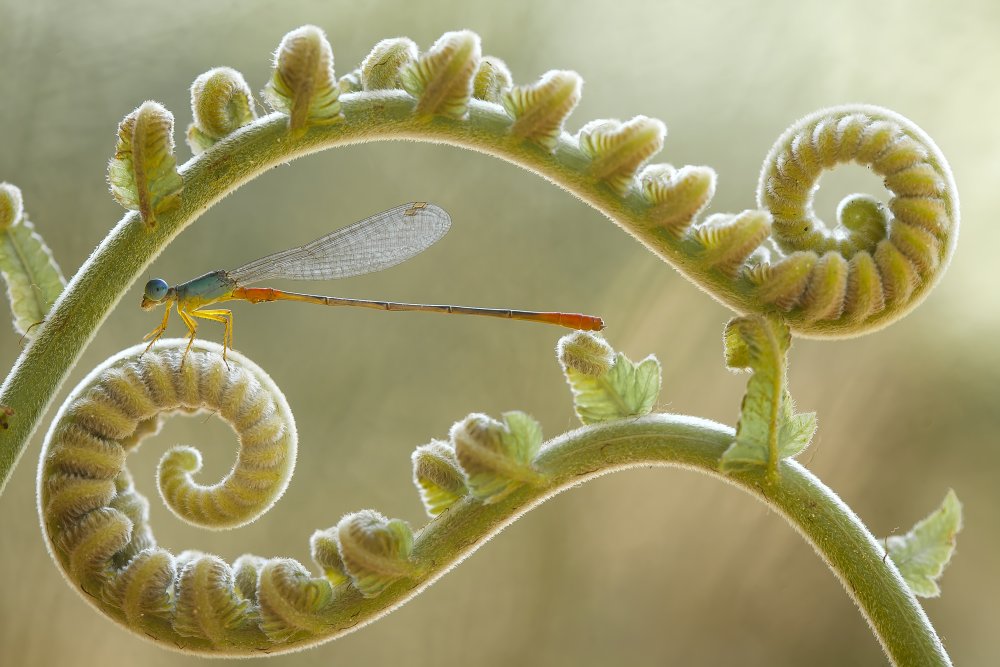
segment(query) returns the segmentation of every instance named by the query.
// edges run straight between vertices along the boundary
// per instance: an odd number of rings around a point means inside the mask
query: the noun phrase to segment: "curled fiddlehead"
[[[6,479],[57,387],[107,313],[168,242],[229,192],[273,167],[320,149],[374,140],[401,139],[446,143],[494,155],[542,175],[595,207],[716,298],[741,313],[779,312],[796,336],[851,336],[885,325],[909,311],[929,291],[949,261],[958,231],[958,196],[945,159],[926,134],[898,115],[872,106],[846,107],[819,112],[797,124],[777,143],[762,173],[758,207],[735,214],[716,213],[698,221],[716,190],[716,173],[708,166],[651,163],[665,140],[663,123],[643,115],[628,121],[594,120],[572,135],[564,128],[581,95],[582,79],[575,72],[552,70],[531,84],[518,83],[502,60],[481,54],[480,38],[469,30],[447,33],[422,55],[407,38],[381,41],[359,67],[337,80],[333,68],[333,51],[319,27],[304,26],[286,35],[276,53],[274,71],[263,95],[275,112],[257,119],[242,76],[229,69],[199,77],[192,92],[196,119],[190,138],[198,154],[175,170],[170,113],[155,103],[146,103],[123,121],[109,177],[116,198],[135,213],[128,213],[73,280],[0,391],[0,402],[18,413],[0,449],[0,471]],[[813,215],[809,203],[819,172],[844,160],[872,165],[895,195],[887,210],[867,198],[851,197],[841,208],[838,227],[826,231]]]
[[[162,348],[142,356],[141,344],[107,360],[73,391],[47,435],[39,472],[39,507],[50,550],[66,577],[97,608],[132,631],[177,649],[206,654],[250,656],[289,651],[337,637],[381,616],[417,594],[533,506],[569,488],[606,473],[641,465],[675,465],[695,468],[741,486],[778,509],[823,551],[876,629],[926,621],[898,571],[889,565],[880,543],[792,458],[809,443],[812,416],[794,414],[784,385],[783,346],[788,329],[771,319],[743,318],[732,323],[726,340],[729,363],[753,368],[738,430],[690,417],[650,414],[660,391],[660,365],[652,356],[636,364],[594,334],[580,332],[563,338],[557,351],[584,428],[543,443],[541,425],[523,412],[507,412],[498,420],[476,413],[454,424],[447,438],[418,447],[412,457],[414,480],[431,521],[414,533],[406,523],[369,509],[347,514],[333,526],[313,532],[309,543],[317,574],[292,558],[243,555],[230,564],[215,555],[189,550],[176,555],[158,546],[148,520],[148,503],[135,487],[124,461],[159,425],[162,415],[180,411],[212,410],[232,425],[241,442],[236,464],[224,480],[207,489],[189,479],[198,461],[189,448],[174,448],[162,458],[158,475],[163,498],[183,519],[211,528],[233,527],[262,513],[283,492],[294,464],[295,426],[279,389],[249,359],[232,352],[227,367],[216,344],[200,343],[182,364],[185,340],[168,340]],[[943,508],[893,545],[892,557],[920,595],[936,592],[936,582],[953,549],[961,515],[952,493]],[[903,665],[911,655],[944,655],[931,629],[926,634],[895,643],[881,631],[887,651]],[[768,448],[769,430],[779,438],[777,449]]]
[[[798,318],[815,325],[818,331],[833,333],[850,332],[856,323],[872,328],[887,324],[913,308],[936,282],[950,258],[957,240],[959,209],[956,187],[947,163],[931,139],[910,121],[888,110],[863,104],[831,109],[804,117],[785,132],[766,157],[758,188],[758,203],[773,215],[773,243],[780,251],[749,266],[746,272],[762,302],[797,314]],[[837,225],[830,229],[813,212],[811,200],[823,171],[846,161],[864,165],[883,178],[885,186],[893,195],[887,207],[871,197],[857,194],[842,200],[837,212]]]
[[[256,117],[253,97],[248,84],[239,72],[227,67],[218,67],[208,71],[196,78],[191,87],[192,111],[194,122],[188,127],[187,142],[193,153],[197,154],[208,148],[237,129],[253,121]]]
[[[758,209],[697,219],[716,189],[715,173],[708,167],[647,164],[664,144],[665,126],[652,118],[592,121],[572,136],[563,127],[581,95],[581,78],[573,72],[549,71],[534,84],[518,85],[500,60],[482,56],[478,36],[468,31],[447,34],[422,56],[399,39],[358,70],[336,80],[332,51],[321,30],[306,25],[283,39],[265,96],[275,113],[262,117],[222,115],[218,132],[196,118],[198,156],[175,170],[170,112],[146,102],[123,122],[109,178],[118,200],[131,210],[71,283],[5,384],[0,400],[17,414],[0,457],[5,479],[53,393],[108,311],[166,243],[220,198],[272,166],[324,148],[376,139],[397,138],[444,142],[500,156],[551,179],[604,213],[697,283],[740,312],[779,312],[797,335],[853,335],[886,324],[911,309],[940,275],[952,252],[958,223],[957,195],[944,158],[925,134],[893,113],[872,107],[841,108],[807,118],[778,143],[762,176]],[[324,576],[314,578],[296,561],[243,556],[232,564],[190,551],[174,556],[158,550],[145,522],[145,505],[116,461],[154,424],[151,418],[135,418],[135,431],[107,449],[102,435],[82,459],[49,460],[60,447],[47,446],[40,500],[54,555],[96,604],[137,630],[188,650],[242,654],[295,648],[344,633],[407,599],[532,505],[584,479],[618,467],[666,461],[718,473],[730,451],[728,478],[753,491],[758,480],[739,469],[748,459],[729,429],[696,420],[659,416],[608,424],[599,402],[577,410],[598,424],[542,447],[537,429],[517,412],[499,422],[477,414],[452,431],[452,439],[417,456],[417,481],[442,517],[413,537],[405,525],[370,511],[350,515],[313,538],[314,557]],[[842,545],[849,556],[873,548],[857,525],[851,535],[817,535],[815,531],[844,529],[835,504],[803,470],[773,454],[796,448],[766,448],[770,483],[765,500],[779,506],[839,568],[829,551]],[[842,204],[838,229],[824,231],[808,204],[820,171],[844,160],[872,165],[895,196],[887,213],[871,200],[855,197]],[[183,451],[171,456],[178,468],[164,477],[188,521],[238,524],[254,513],[241,505],[246,486],[229,496],[192,485],[196,455]],[[660,377],[653,364],[616,364],[606,369],[643,383],[617,405],[630,409],[654,404]],[[148,405],[125,398],[122,409],[91,413],[121,430]],[[573,390],[591,398],[607,388],[567,361],[580,374]],[[822,527],[795,509],[819,504],[833,513]],[[866,582],[845,577],[863,608],[882,599],[861,600]],[[232,101],[253,106],[244,86],[234,86]],[[52,434],[73,413],[66,408]]]
[[[240,355],[230,355],[230,366],[223,362],[217,345],[201,344],[182,364],[184,347],[175,340],[144,356],[140,345],[120,353],[92,372],[65,403],[47,437],[39,474],[39,506],[50,548],[61,568],[97,606],[135,630],[190,648],[215,645],[257,632],[247,620],[249,604],[241,587],[264,571],[280,576],[284,568],[246,558],[235,569],[213,556],[188,551],[176,556],[158,547],[148,523],[148,502],[134,487],[124,459],[148,436],[158,432],[161,417],[172,412],[210,410],[228,422],[238,434],[240,446],[235,466],[223,480],[206,488],[191,479],[201,466],[200,452],[190,447],[173,447],[160,461],[157,477],[162,498],[179,518],[202,527],[231,528],[250,522],[266,511],[286,489],[294,466],[297,442],[294,420],[281,392],[258,367]]]
[[[356,83],[334,80],[331,52],[321,31],[304,26],[284,39],[267,96],[274,109],[288,114],[292,138],[304,134],[308,118],[293,110],[315,104],[316,67],[323,71],[326,117],[313,118],[304,151],[329,142],[348,142],[386,135],[456,144],[498,155],[544,175],[596,207],[720,300],[742,313],[780,312],[796,334],[804,336],[850,336],[887,325],[913,308],[928,292],[946,267],[956,243],[959,214],[957,192],[947,162],[931,139],[910,121],[886,109],[863,104],[815,112],[791,126],[770,151],[761,173],[756,208],[733,214],[717,213],[698,220],[716,190],[716,174],[707,166],[647,164],[662,149],[667,129],[661,121],[641,115],[627,121],[595,119],[571,135],[563,128],[581,96],[582,80],[575,72],[553,70],[531,84],[515,84],[507,65],[495,57],[482,55],[478,36],[468,31],[446,33],[424,54],[406,37],[380,41],[357,70]],[[866,166],[882,177],[893,196],[887,207],[868,195],[851,195],[840,204],[835,225],[827,226],[813,212],[812,201],[822,172],[848,161]],[[307,81],[297,88],[274,82]],[[311,57],[281,57],[300,51]]]

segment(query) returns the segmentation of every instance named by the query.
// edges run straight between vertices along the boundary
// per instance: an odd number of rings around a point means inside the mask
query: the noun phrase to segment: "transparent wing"
[[[307,244],[269,255],[227,272],[228,277],[241,285],[272,279],[321,280],[348,277],[382,270],[400,263],[423,251],[444,236],[450,226],[450,216],[437,205],[424,202],[413,202],[382,212],[330,233]]]

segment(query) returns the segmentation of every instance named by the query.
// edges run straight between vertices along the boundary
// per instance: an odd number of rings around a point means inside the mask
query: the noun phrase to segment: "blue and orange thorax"
[[[162,303],[177,302],[179,308],[190,310],[203,306],[232,298],[233,290],[237,288],[236,283],[222,270],[217,270],[169,288],[164,280],[156,279],[152,280],[147,283],[141,305],[144,309],[148,310]]]
[[[236,286],[235,282],[229,278],[226,272],[222,270],[217,270],[178,285],[173,288],[177,300],[186,304],[193,308],[229,299]]]

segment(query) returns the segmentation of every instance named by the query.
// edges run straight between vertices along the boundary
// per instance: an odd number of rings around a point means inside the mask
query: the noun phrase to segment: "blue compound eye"
[[[146,298],[152,301],[159,301],[164,298],[169,288],[168,284],[163,279],[153,279],[148,281],[145,287],[145,294]]]

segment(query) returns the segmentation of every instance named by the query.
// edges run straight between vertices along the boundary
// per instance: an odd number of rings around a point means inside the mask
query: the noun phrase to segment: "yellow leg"
[[[155,342],[162,336],[166,329],[171,311],[171,305],[168,302],[162,322],[158,327],[144,336],[143,340],[149,340],[149,343],[142,354],[148,352]]]
[[[232,313],[230,310],[222,309],[214,309],[212,310],[193,310],[189,312],[191,316],[202,319],[220,322],[224,324],[223,353],[223,360],[226,361],[226,353],[227,349],[232,349],[233,338]]]
[[[197,324],[191,316],[190,312],[185,310],[178,306],[178,313],[187,327],[189,332],[189,341],[186,347],[182,360],[181,367],[183,367],[184,363],[196,336],[197,328]]]

